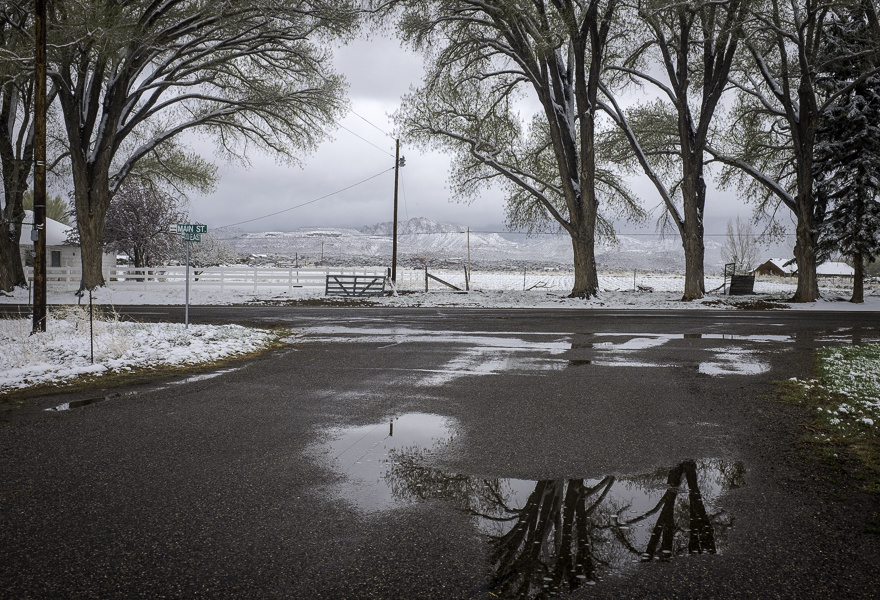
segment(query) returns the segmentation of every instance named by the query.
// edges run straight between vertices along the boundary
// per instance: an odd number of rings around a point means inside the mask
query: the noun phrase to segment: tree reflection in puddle
[[[608,573],[624,570],[633,562],[654,560],[667,561],[686,553],[716,553],[733,521],[716,503],[721,494],[742,484],[743,464],[716,460],[683,462],[670,469],[628,478],[606,477],[600,480],[564,479],[529,481],[505,479],[483,479],[445,472],[425,465],[419,452],[391,452],[386,479],[395,496],[414,499],[441,498],[454,503],[461,510],[473,516],[491,544],[490,562],[494,576],[489,589],[501,597],[531,599],[570,591],[582,585],[591,585]]]
[[[714,459],[697,461],[687,460],[669,468],[627,477],[606,476],[600,479],[549,479],[538,481],[476,477],[447,471],[430,466],[456,440],[454,420],[431,414],[408,414],[374,425],[331,430],[328,442],[318,454],[330,459],[330,464],[346,477],[339,493],[356,508],[368,512],[391,509],[422,500],[434,499],[450,502],[471,518],[490,544],[491,581],[488,588],[495,596],[528,600],[567,592],[584,585],[591,585],[612,573],[621,573],[641,561],[669,561],[686,554],[716,554],[723,545],[734,519],[717,504],[722,494],[743,484],[743,463]]]

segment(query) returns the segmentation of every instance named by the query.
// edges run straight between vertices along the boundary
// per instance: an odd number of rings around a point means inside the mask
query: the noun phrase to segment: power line
[[[393,154],[373,143],[353,131],[342,125],[338,123],[338,126],[361,140],[391,157],[394,158],[394,154]]]
[[[349,111],[382,133],[387,136],[393,138],[391,134],[385,131],[367,119],[353,110]]]
[[[531,233],[519,231],[485,230],[469,229],[470,233],[509,235],[517,235],[534,236],[543,235],[564,237],[568,235],[566,232],[533,232]],[[466,233],[466,229],[455,232],[424,232],[402,233],[398,234],[411,236],[420,235],[435,235],[449,233]],[[659,234],[647,233],[618,233],[617,236],[622,237],[642,236],[659,237]],[[705,237],[728,237],[726,233],[711,233],[703,235]],[[666,236],[671,240],[676,241],[680,238],[677,236]],[[783,233],[784,236],[795,236],[795,233]]]
[[[217,229],[227,228],[252,222],[280,214],[317,202],[353,188],[378,177],[389,171],[395,169],[392,167],[344,188],[335,191],[315,199],[286,209],[258,217],[226,225],[216,228]]]

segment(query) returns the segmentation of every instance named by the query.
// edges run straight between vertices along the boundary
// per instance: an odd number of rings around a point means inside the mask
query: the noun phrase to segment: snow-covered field
[[[785,300],[796,290],[796,280],[773,278],[756,280],[754,296],[729,297],[723,293],[721,277],[706,277],[705,284],[708,293],[702,301],[684,303],[680,301],[684,286],[682,276],[636,272],[624,274],[599,274],[599,296],[588,300],[566,298],[573,285],[574,275],[556,270],[536,271],[472,271],[468,293],[459,293],[433,280],[429,280],[429,292],[425,293],[425,272],[419,269],[398,269],[398,294],[384,297],[372,297],[362,301],[377,306],[399,307],[416,306],[428,307],[451,306],[497,308],[564,308],[715,309],[732,308],[762,300],[779,304],[780,308],[834,310],[880,310],[880,286],[867,286],[864,305],[855,305],[845,301],[851,296],[850,283],[843,279],[822,280],[822,298],[818,302],[802,304],[786,304]],[[258,304],[315,301],[343,303],[350,299],[326,297],[323,286],[290,289],[285,283],[275,287],[260,287],[255,294],[251,284],[221,289],[218,285],[193,282],[190,291],[190,304],[196,305]],[[93,302],[110,307],[138,304],[181,305],[186,301],[183,281],[177,285],[145,286],[111,282],[93,293]],[[88,297],[80,299],[71,291],[49,287],[49,305],[88,304]],[[430,274],[462,289],[466,287],[464,269],[431,269]],[[29,290],[17,289],[13,295],[0,295],[0,303],[30,304]]]

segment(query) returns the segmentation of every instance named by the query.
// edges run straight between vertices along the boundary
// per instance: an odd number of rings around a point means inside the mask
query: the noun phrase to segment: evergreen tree
[[[817,198],[827,210],[825,218],[819,227],[820,237],[819,254],[822,259],[838,252],[852,262],[855,269],[852,302],[863,302],[864,264],[880,251],[880,73],[874,72],[880,63],[878,55],[876,17],[871,0],[867,0],[843,16],[829,31],[824,43],[828,58],[824,76],[817,78],[817,85],[824,87],[838,99],[823,111],[817,133],[814,169]],[[854,61],[852,56],[861,56],[862,60]]]

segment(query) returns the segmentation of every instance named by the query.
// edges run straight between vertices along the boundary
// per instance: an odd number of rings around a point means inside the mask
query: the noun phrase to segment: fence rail
[[[251,288],[255,294],[262,288],[287,288],[289,292],[302,287],[324,288],[329,275],[351,275],[383,277],[386,270],[378,268],[336,268],[314,269],[251,267],[218,267],[196,268],[190,267],[190,289],[232,289]],[[121,267],[105,269],[104,276],[111,288],[123,290],[144,290],[165,287],[184,287],[186,282],[186,266],[162,266],[147,268]],[[57,291],[75,291],[80,288],[81,268],[47,268],[47,287]],[[29,281],[33,281],[33,268],[26,268],[26,274]]]

